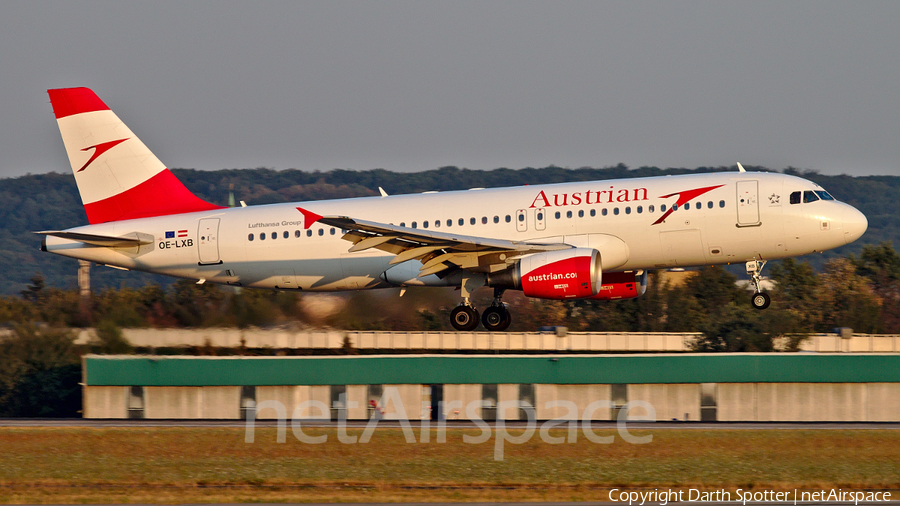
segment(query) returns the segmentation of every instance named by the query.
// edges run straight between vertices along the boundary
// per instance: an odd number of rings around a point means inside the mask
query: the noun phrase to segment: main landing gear
[[[755,309],[760,310],[766,309],[770,305],[771,299],[769,295],[763,292],[760,287],[761,272],[767,262],[765,259],[746,262],[746,268],[747,274],[751,276],[751,281],[755,288],[755,292],[751,298],[751,304]]]
[[[511,315],[501,300],[503,289],[494,288],[494,299],[490,307],[486,309],[482,315],[482,324],[488,331],[499,332],[507,329],[511,322]]]
[[[497,296],[491,306],[486,309],[481,315],[481,322],[486,330],[493,332],[500,332],[506,330],[509,326],[511,322],[511,315]],[[452,310],[450,314],[451,323],[454,328],[459,331],[472,331],[478,326],[479,318],[479,312],[468,302],[464,302]]]
[[[468,332],[474,330],[479,324],[479,314],[470,301],[470,293],[479,286],[479,280],[483,283],[483,279],[473,278],[465,278],[460,285],[463,298],[461,304],[452,310],[450,314],[451,324],[456,330]],[[511,322],[511,315],[501,300],[504,289],[494,288],[494,299],[490,307],[486,308],[481,316],[481,322],[487,331],[499,332],[508,328]]]

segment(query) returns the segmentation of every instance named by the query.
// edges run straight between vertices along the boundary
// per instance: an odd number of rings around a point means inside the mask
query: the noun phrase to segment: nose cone
[[[867,229],[868,223],[867,218],[859,211],[851,206],[846,206],[843,215],[843,228],[845,244],[852,243],[863,235]]]

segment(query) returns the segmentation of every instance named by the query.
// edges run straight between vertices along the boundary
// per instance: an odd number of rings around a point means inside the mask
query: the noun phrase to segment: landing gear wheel
[[[511,316],[509,312],[503,305],[499,306],[491,306],[484,311],[482,315],[482,324],[488,331],[497,332],[503,331],[508,328],[511,322]]]
[[[754,294],[751,298],[751,304],[755,309],[760,310],[766,309],[770,304],[771,301],[769,295],[763,292],[759,292]]]
[[[450,314],[451,324],[457,331],[471,331],[475,329],[479,322],[479,317],[478,312],[474,307],[462,305],[453,309]]]

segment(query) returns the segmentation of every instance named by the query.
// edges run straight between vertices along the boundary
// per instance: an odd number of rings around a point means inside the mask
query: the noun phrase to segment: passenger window
[[[459,218],[458,220],[458,224],[459,226],[463,226],[464,224],[464,220],[463,218]]]
[[[664,204],[660,206],[660,210],[661,212],[665,212],[666,210],[666,205]]]
[[[511,221],[511,217],[510,215],[506,215],[505,217],[505,221],[506,223],[510,223]]]
[[[300,238],[301,236],[301,231],[299,230],[295,230],[295,234],[294,232],[295,238]]]
[[[689,210],[690,208],[690,203],[688,202],[687,201],[684,205],[684,210]]]
[[[608,211],[605,207],[601,212],[602,216],[606,216],[608,215]]]
[[[318,234],[319,236],[323,236],[324,234],[324,229],[320,229],[322,228],[318,229]]]
[[[631,210],[630,206],[627,206],[625,209],[625,214],[631,214]]]
[[[274,240],[277,239],[277,232],[272,232],[271,234],[271,238]]]
[[[481,220],[482,225],[483,224],[487,224],[488,222],[488,218],[485,216],[483,216]]]
[[[417,221],[416,223],[415,221],[411,223],[411,228],[416,229],[417,227]]]
[[[572,218],[573,215],[572,211],[567,211],[567,218]]]
[[[523,222],[525,221],[525,217],[524,213],[518,215],[518,220],[519,222]]]
[[[424,223],[422,224],[424,229],[427,229],[429,225],[429,223],[427,220],[422,222]]]
[[[335,228],[331,228],[330,231],[330,235],[335,235]]]
[[[470,223],[471,225],[475,225],[476,223],[476,219],[473,217],[470,218]]]
[[[640,214],[643,212],[643,208],[642,206],[638,206],[636,209],[637,213]]]
[[[655,206],[653,205],[649,205],[648,207],[648,211],[649,213],[653,213],[655,210]]]
[[[447,219],[446,222],[447,227],[451,227],[452,225],[452,219]]]
[[[544,217],[543,212],[538,212],[537,215],[537,220],[540,221],[544,219]]]
[[[499,222],[499,216],[494,216],[493,218],[493,222],[494,224],[498,224]]]
[[[673,204],[671,208],[673,211],[677,211],[678,209],[678,204],[676,203],[677,204]]]
[[[790,204],[800,204],[801,202],[801,193],[800,191],[796,191],[791,193],[789,198]]]
[[[617,207],[613,209],[613,214],[615,215],[619,215],[619,208]]]
[[[253,241],[255,237],[255,235],[251,233],[251,234],[248,235],[248,239],[249,241]]]
[[[260,233],[260,240],[265,240],[266,238],[266,234],[264,233]]]
[[[584,216],[584,212],[583,210],[579,210],[578,212],[578,216],[579,218],[583,218]]]
[[[400,225],[400,227],[406,227],[405,222],[401,222]]]
[[[724,208],[725,206],[725,202],[724,200],[720,200],[719,202],[719,206],[720,208]]]
[[[819,200],[819,197],[812,191],[808,191],[808,190],[803,192],[803,199],[804,203],[808,203],[813,202]]]
[[[311,237],[313,234],[312,230],[310,229],[308,229],[306,233],[307,237]]]
[[[439,228],[441,224],[441,221],[439,220],[435,220],[434,223],[435,228]]]
[[[714,205],[712,201],[709,201],[707,206],[709,209],[713,209]]]
[[[596,211],[595,209],[591,209],[590,211],[590,215],[591,217],[595,217],[596,215]]]
[[[289,239],[289,233],[288,231],[284,231],[283,234],[283,238],[287,239],[288,237]]]
[[[561,214],[558,210],[556,213],[555,211],[555,217],[556,219],[560,219],[561,218]]]

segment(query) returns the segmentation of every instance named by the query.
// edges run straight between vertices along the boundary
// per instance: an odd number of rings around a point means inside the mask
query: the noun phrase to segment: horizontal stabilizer
[[[154,240],[153,236],[147,234],[133,233],[128,236],[121,236],[117,237],[75,232],[55,231],[42,231],[34,233],[42,235],[47,235],[103,247],[136,247],[147,244],[151,244]]]

